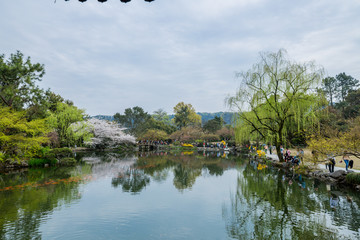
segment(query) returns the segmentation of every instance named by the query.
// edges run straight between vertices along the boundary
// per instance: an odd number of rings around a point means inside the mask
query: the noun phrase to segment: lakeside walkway
[[[275,154],[268,154],[267,152],[266,157],[276,161],[279,161],[279,159],[277,155]],[[324,164],[318,164],[319,169],[324,170],[328,170]],[[334,171],[341,170],[347,171],[346,170],[346,169],[342,167],[337,167],[335,164]],[[360,173],[360,170],[354,169],[349,169],[349,171],[357,172]]]

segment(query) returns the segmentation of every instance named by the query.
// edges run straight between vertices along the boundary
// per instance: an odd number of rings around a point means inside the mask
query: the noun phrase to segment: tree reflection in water
[[[174,178],[173,183],[176,188],[181,191],[192,187],[195,182],[196,178],[201,175],[201,169],[193,169],[189,167],[187,167],[181,164],[178,164],[174,169]]]
[[[133,168],[130,168],[123,172],[120,172],[117,177],[113,178],[112,179],[112,186],[116,188],[120,185],[122,186],[122,190],[125,192],[129,192],[135,194],[141,192],[146,186],[146,185],[150,183],[150,178],[145,174],[143,170],[141,170]]]
[[[41,239],[41,235],[39,228],[42,222],[58,207],[64,205],[68,205],[81,198],[81,194],[78,189],[81,181],[70,181],[72,182],[63,181],[55,182],[60,179],[65,179],[76,176],[81,176],[85,174],[89,174],[90,170],[89,166],[77,166],[79,167],[40,169],[30,169],[26,172],[10,174],[0,174],[1,181],[0,184],[0,189],[6,186],[26,186],[22,188],[5,191],[0,191],[0,239]],[[51,179],[57,184],[41,184],[47,182]],[[28,187],[36,185],[31,183],[39,183],[42,187]]]
[[[231,200],[230,207],[223,207],[223,216],[226,223],[226,228],[229,236],[238,239],[354,239],[359,237],[358,229],[360,221],[360,213],[353,210],[358,209],[359,203],[350,203],[345,200],[345,196],[340,197],[341,209],[334,211],[330,208],[329,200],[331,193],[326,190],[323,184],[319,189],[319,184],[307,186],[314,181],[308,180],[307,185],[300,175],[291,175],[286,177],[276,169],[268,169],[261,171],[257,170],[256,166],[247,165],[238,177],[236,193],[231,196]],[[347,215],[343,219],[348,219],[349,228],[354,231],[345,236],[340,236],[336,226],[340,225],[338,215]]]
[[[64,205],[70,205],[81,198],[80,182],[60,181],[64,178],[69,179],[76,176],[91,175],[91,179],[107,178],[103,183],[132,194],[137,194],[144,190],[153,181],[165,184],[166,190],[171,182],[178,191],[174,196],[178,197],[179,193],[185,195],[193,188],[200,176],[204,178],[211,176],[210,181],[202,181],[200,185],[204,184],[212,193],[214,183],[218,183],[217,187],[231,179],[228,186],[235,190],[228,198],[213,201],[215,205],[210,205],[216,215],[222,207],[222,215],[226,228],[225,235],[232,239],[359,239],[360,213],[359,209],[360,203],[359,193],[343,189],[339,190],[335,187],[329,187],[317,181],[304,179],[299,175],[285,175],[276,169],[265,167],[254,162],[247,164],[247,160],[232,156],[220,157],[195,153],[193,156],[165,153],[147,154],[135,156],[124,156],[113,153],[97,154],[91,153],[82,159],[89,163],[70,168],[48,169],[35,170],[31,168],[28,173],[0,175],[0,190],[4,190],[8,186],[25,185],[22,189],[15,188],[0,192],[0,239],[41,239],[39,228],[44,221],[57,208]],[[48,183],[50,179],[57,180],[57,184],[38,187],[29,187],[28,183]],[[216,224],[224,231],[222,220],[217,215]],[[204,202],[194,200],[196,207]],[[226,178],[216,178],[221,175]],[[351,202],[346,200],[347,195]],[[204,216],[204,221],[209,220]],[[108,179],[112,180],[110,185]],[[193,196],[191,193],[186,196]]]
[[[204,156],[194,153],[194,155],[180,154],[163,152],[159,153],[151,153],[148,152],[144,153],[139,153],[139,158],[134,166],[139,169],[143,169],[145,174],[148,174],[154,181],[161,182],[166,180],[169,175],[169,172],[172,171],[174,176],[173,183],[176,189],[177,189],[181,192],[187,189],[191,189],[198,177],[205,173],[216,176],[221,176],[228,167],[235,165],[233,159],[223,155],[218,156],[214,153]]]

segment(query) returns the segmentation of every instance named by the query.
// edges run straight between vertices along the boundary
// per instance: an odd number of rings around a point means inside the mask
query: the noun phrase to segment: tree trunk
[[[280,150],[281,144],[280,137],[278,136],[276,136],[275,143],[277,154],[278,157],[280,162],[284,162],[283,156]]]
[[[283,155],[281,154],[280,147],[281,146],[279,142],[276,142],[275,146],[276,146],[277,155],[279,159],[280,162],[284,162]]]

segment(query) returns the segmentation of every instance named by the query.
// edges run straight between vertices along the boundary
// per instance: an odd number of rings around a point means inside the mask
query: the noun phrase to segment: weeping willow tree
[[[241,82],[240,87],[234,96],[231,96],[226,99],[227,104],[238,112],[238,116],[235,133],[237,142],[245,140],[258,140],[269,141],[275,144],[279,160],[283,162],[283,158],[280,152],[280,146],[285,144],[289,132],[295,129],[300,129],[309,124],[316,125],[316,112],[319,108],[319,101],[321,98],[316,94],[315,89],[320,81],[323,74],[323,68],[316,66],[314,62],[296,63],[291,61],[287,58],[286,51],[282,49],[275,53],[260,53],[260,58],[259,62],[253,65],[251,69],[245,72],[236,73]]]

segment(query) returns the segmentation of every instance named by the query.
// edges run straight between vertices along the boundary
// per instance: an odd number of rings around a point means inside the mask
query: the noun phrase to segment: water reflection
[[[137,229],[133,233],[154,231],[152,237],[156,240],[158,236],[178,236],[174,239],[188,239],[194,236],[203,236],[204,232],[218,239],[358,239],[360,222],[360,198],[359,193],[332,185],[326,185],[318,180],[308,179],[294,173],[285,173],[254,161],[226,154],[195,152],[189,154],[162,152],[155,153],[141,153],[134,155],[123,155],[116,153],[92,153],[78,154],[84,164],[70,168],[32,169],[28,171],[14,174],[0,175],[0,190],[12,186],[24,186],[0,192],[0,239],[39,239],[43,237],[39,229],[48,221],[54,217],[55,227],[60,221],[63,225],[76,215],[60,220],[53,214],[63,211],[63,207],[69,207],[74,214],[74,205],[81,220],[85,211],[89,211],[88,206],[98,206],[100,209],[93,208],[90,212],[95,214],[88,218],[85,225],[93,224],[93,233],[102,236],[101,229],[109,226],[107,236],[119,236],[112,232],[121,229],[121,236],[129,236],[128,228]],[[186,238],[182,230],[175,235],[166,232],[171,217],[173,222],[172,229],[184,229],[188,230]],[[72,228],[80,236],[89,229],[76,229],[81,226],[81,222]],[[199,229],[191,229],[196,225]],[[230,191],[230,196],[224,196]]]
[[[145,174],[147,174],[152,177],[152,179],[158,182],[166,181],[169,176],[169,171],[173,172],[173,186],[181,192],[187,189],[190,190],[195,183],[197,178],[205,174],[220,176],[224,173],[224,170],[233,167],[237,165],[236,156],[228,156],[228,153],[210,152],[205,153],[189,152],[174,153],[164,152],[140,152],[136,163],[134,166],[139,169],[143,169]]]
[[[78,189],[80,182],[80,176],[88,173],[90,168],[80,166],[73,168],[31,169],[25,172],[5,174],[0,174],[0,190],[10,186],[25,186],[22,188],[17,188],[12,190],[0,191],[0,239],[41,239],[41,235],[38,230],[42,222],[50,214],[58,207],[62,205],[67,205],[81,198],[81,194]],[[57,180],[64,179],[68,179],[73,177],[78,177],[79,181],[66,182]],[[45,184],[51,182],[57,184]]]
[[[356,197],[357,201],[347,202],[345,199],[345,194],[336,190],[333,185],[329,192],[324,184],[320,184],[317,180],[306,180],[301,175],[291,174],[285,175],[276,169],[268,169],[264,171],[259,171],[255,162],[245,167],[238,178],[237,183],[236,193],[231,195],[230,207],[224,207],[223,212],[224,218],[226,222],[226,228],[229,236],[238,239],[359,239],[360,214],[357,210],[359,205],[359,198]],[[343,232],[344,225],[348,227],[350,231]]]
[[[117,177],[113,178],[111,182],[112,186],[116,188],[120,185],[122,186],[122,190],[125,192],[130,192],[134,194],[142,191],[150,181],[150,178],[145,174],[143,170],[136,169],[132,168],[130,168],[126,170],[118,173]]]

